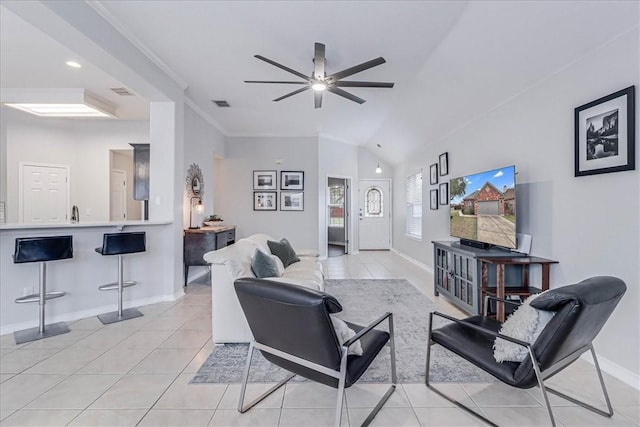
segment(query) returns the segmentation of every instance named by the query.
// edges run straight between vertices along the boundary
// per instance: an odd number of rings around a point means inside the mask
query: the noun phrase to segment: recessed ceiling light
[[[66,64],[67,65],[70,67],[75,68],[81,68],[82,66],[81,64],[75,61],[67,61]]]

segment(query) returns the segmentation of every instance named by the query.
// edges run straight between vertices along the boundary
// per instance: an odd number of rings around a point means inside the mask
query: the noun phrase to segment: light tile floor
[[[239,384],[187,384],[212,350],[210,314],[211,309],[210,288],[203,277],[202,283],[190,284],[184,297],[176,301],[140,307],[145,316],[104,327],[95,317],[79,320],[70,325],[71,333],[23,345],[15,345],[12,335],[0,336],[0,422],[2,426],[26,425],[119,426],[325,426],[333,423],[335,390],[312,383],[290,383],[247,413],[239,414],[236,410]],[[515,390],[499,384],[450,383],[439,385],[442,390],[479,410],[500,425],[548,425],[547,413],[541,408],[539,390]],[[402,384],[373,422],[377,426],[470,426],[482,424],[420,384]],[[406,278],[439,305],[442,311],[458,316],[464,315],[441,298],[433,297],[433,280],[430,274],[394,253],[375,251],[326,259],[323,264],[327,278]],[[555,397],[552,401],[559,426],[638,426],[640,422],[640,392],[607,375],[606,381],[615,410],[614,418],[606,419]],[[551,380],[558,388],[575,393],[595,404],[603,405],[595,383],[595,372],[590,364],[580,361]],[[360,425],[385,388],[378,384],[359,384],[349,389],[346,396],[347,408],[343,413],[343,425]],[[256,384],[249,387],[249,399],[266,389],[269,384]]]

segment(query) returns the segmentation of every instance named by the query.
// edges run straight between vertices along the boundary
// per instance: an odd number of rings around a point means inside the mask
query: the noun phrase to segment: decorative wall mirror
[[[194,163],[190,165],[187,175],[186,180],[186,187],[189,197],[195,197],[202,198],[204,193],[204,182],[202,172],[198,165]]]

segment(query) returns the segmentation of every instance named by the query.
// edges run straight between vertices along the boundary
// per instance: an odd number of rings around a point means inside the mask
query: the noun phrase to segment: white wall
[[[216,187],[220,188],[219,206],[215,210],[225,219],[225,223],[236,225],[237,239],[256,233],[267,233],[276,238],[287,237],[295,248],[318,248],[318,208],[319,204],[318,151],[318,140],[314,138],[249,138],[231,137],[226,139],[226,155],[224,160],[220,162],[220,181]],[[280,171],[304,171],[304,211],[280,211],[280,200],[277,211],[253,211],[253,170],[278,170],[278,188],[280,187]],[[282,159],[282,164],[274,163],[277,158]],[[278,189],[278,199],[281,193]]]
[[[93,120],[77,121],[79,120],[43,119],[3,107],[2,113],[5,117],[6,147],[7,156],[1,160],[6,164],[7,176],[7,223],[18,223],[18,196],[19,162],[28,161],[66,165],[70,166],[70,205],[78,205],[82,222],[109,221],[109,193],[110,149],[131,149],[129,142],[149,143],[149,123],[145,121]]]
[[[225,151],[224,136],[218,129],[204,119],[190,107],[186,105],[185,110],[185,146],[183,175],[185,179],[185,183],[183,187],[184,201],[184,228],[189,227],[189,205],[190,201],[187,196],[186,186],[186,176],[189,166],[194,163],[198,165],[202,171],[204,182],[204,194],[202,199],[205,209],[203,214],[199,215],[194,212],[193,217],[193,225],[201,224],[203,218],[214,213],[214,158],[218,156],[224,156]]]
[[[351,185],[349,192],[350,204],[349,208],[350,214],[347,233],[349,241],[349,253],[358,253],[357,241],[358,237],[357,208],[357,187],[359,173],[358,168],[358,150],[357,146],[334,140],[321,135],[319,139],[319,146],[318,165],[319,169],[318,196],[318,232],[319,250],[322,257],[327,256],[328,235],[327,210],[327,189],[328,177],[351,178]]]
[[[580,60],[567,66],[496,109],[487,112],[481,118],[453,131],[445,138],[426,149],[413,154],[395,170],[396,213],[402,212],[404,204],[404,178],[420,167],[428,172],[428,165],[437,162],[439,153],[449,151],[449,178],[511,164],[517,167],[518,229],[533,236],[533,254],[555,259],[561,262],[551,268],[552,287],[570,284],[591,276],[610,275],[619,277],[627,283],[628,291],[595,343],[597,353],[603,357],[605,369],[628,381],[638,381],[640,353],[639,315],[640,289],[639,259],[640,255],[640,174],[638,170],[574,178],[574,108],[629,86],[636,85],[636,100],[640,87],[639,33],[637,28],[590,52]],[[432,240],[449,238],[448,209],[430,210],[426,196],[430,188],[427,177],[424,184],[423,207],[423,242],[412,241],[404,235],[404,218],[396,214],[394,225],[394,248],[432,267]],[[640,112],[636,101],[636,148]]]

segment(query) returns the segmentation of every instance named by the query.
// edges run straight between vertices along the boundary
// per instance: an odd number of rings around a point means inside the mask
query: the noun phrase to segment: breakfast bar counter
[[[132,287],[127,292],[124,303],[126,307],[141,306],[162,301],[171,301],[184,294],[181,282],[181,226],[170,220],[94,222],[36,224],[0,224],[0,335],[37,326],[37,305],[15,304],[17,298],[36,293],[39,272],[37,263],[27,264],[14,264],[13,256],[16,238],[40,237],[72,235],[73,257],[52,263],[47,270],[47,288],[54,292],[59,289],[66,291],[67,296],[47,305],[46,323],[74,320],[113,311],[116,302],[107,300],[97,287],[105,283],[116,281],[116,258],[100,256],[94,249],[102,245],[104,234],[124,231],[142,231],[146,233],[146,252],[126,257],[124,262],[126,271],[139,282],[139,286]]]

